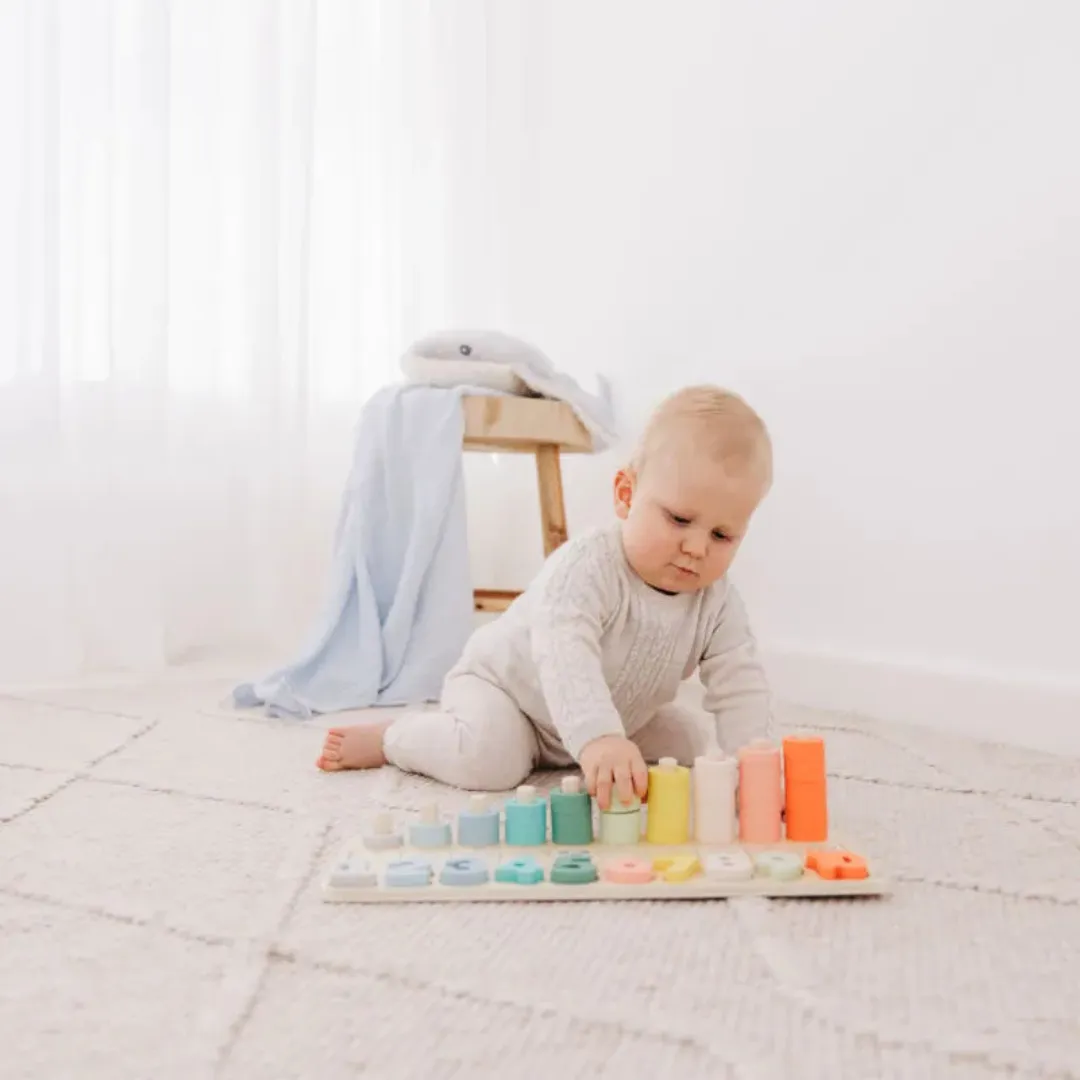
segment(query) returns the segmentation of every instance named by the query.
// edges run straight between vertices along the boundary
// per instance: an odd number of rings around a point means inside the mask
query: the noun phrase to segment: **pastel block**
[[[409,834],[410,843],[413,847],[428,849],[450,846],[451,842],[451,827],[449,822],[415,822],[410,825]]]
[[[641,841],[641,815],[639,809],[634,808],[626,811],[600,811],[599,816],[599,843],[611,845],[635,845]]]
[[[715,881],[729,881],[748,880],[752,878],[754,873],[754,866],[749,856],[741,850],[710,854],[705,857],[703,868],[706,877]]]
[[[505,843],[510,846],[541,846],[547,842],[547,802],[540,797],[532,785],[520,785],[514,798],[505,804]]]
[[[419,858],[408,858],[389,863],[386,869],[384,882],[387,887],[417,887],[430,885],[433,877],[433,869],[431,864],[427,859]]]
[[[653,867],[647,860],[637,859],[619,859],[610,861],[604,865],[603,876],[604,880],[616,884],[630,885],[639,884],[646,884],[652,881],[654,877]]]
[[[387,812],[380,812],[374,816],[369,828],[363,837],[364,845],[367,849],[375,851],[393,849],[402,845],[402,834],[395,827],[392,815]]]
[[[578,776],[563,777],[560,789],[552,791],[549,798],[551,825],[551,840],[553,844],[572,846],[590,844],[593,840],[592,804],[589,794],[581,789],[581,780]]]
[[[490,877],[487,864],[483,859],[475,856],[463,856],[447,860],[440,873],[439,879],[441,884],[449,886],[475,886],[487,883]]]
[[[805,866],[814,871],[823,879],[829,880],[844,879],[866,879],[869,875],[867,864],[861,856],[844,850],[822,850],[807,852]]]
[[[646,819],[646,839],[649,843],[674,845],[686,843],[689,838],[689,827],[691,804],[691,774],[689,768],[679,765],[674,757],[661,757],[657,765],[648,767],[648,811]]]
[[[538,861],[532,856],[522,856],[504,862],[497,867],[495,873],[495,880],[499,882],[523,885],[533,885],[542,882],[544,878],[544,871]]]
[[[803,859],[801,855],[793,852],[785,851],[766,851],[756,854],[753,860],[755,868],[760,875],[779,880],[795,880],[803,875]]]
[[[494,846],[499,843],[500,831],[500,820],[498,807],[489,805],[486,795],[476,794],[471,797],[469,807],[460,812],[458,818],[458,844],[465,847],[479,847]]]
[[[598,879],[597,868],[590,854],[586,852],[564,852],[557,856],[552,868],[550,876],[552,883],[559,884],[588,884],[594,882]]]
[[[409,827],[409,842],[413,847],[430,849],[449,846],[452,841],[452,832],[450,822],[443,819],[437,802],[430,802],[421,807],[418,820],[413,821]]]
[[[687,881],[697,874],[701,872],[701,864],[695,856],[673,856],[653,859],[653,869],[661,874],[662,879],[671,883]]]
[[[347,856],[337,863],[330,872],[328,884],[335,888],[374,887],[377,883],[376,871],[369,860],[355,857]]]

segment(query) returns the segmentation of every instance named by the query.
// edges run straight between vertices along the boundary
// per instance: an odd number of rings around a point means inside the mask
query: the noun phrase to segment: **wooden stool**
[[[537,398],[481,395],[464,397],[465,424],[464,451],[532,453],[536,456],[544,553],[545,557],[567,540],[567,527],[561,475],[560,453],[589,453],[593,451],[593,438],[566,402]],[[474,609],[485,612],[503,612],[519,594],[520,590],[475,589],[474,594]]]

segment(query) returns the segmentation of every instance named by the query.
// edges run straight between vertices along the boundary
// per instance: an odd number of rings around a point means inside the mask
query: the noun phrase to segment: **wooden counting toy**
[[[410,824],[409,833],[410,844],[417,848],[444,848],[451,844],[451,828],[450,823],[441,819],[438,803],[429,803],[422,808],[419,819]]]
[[[754,865],[749,855],[745,851],[737,850],[715,852],[705,856],[704,873],[709,880],[721,882],[742,881],[751,879],[754,874]]]
[[[458,841],[461,846],[478,848],[498,845],[500,832],[500,817],[498,808],[490,805],[488,797],[483,794],[474,794],[470,799],[469,807],[460,813],[458,819]]]
[[[474,886],[483,884],[488,881],[490,876],[487,864],[483,859],[475,856],[452,857],[444,863],[439,879],[442,884],[453,886]]]
[[[500,865],[496,871],[495,877],[496,881],[521,885],[534,885],[544,880],[544,870],[533,856],[526,856],[508,860]]]
[[[403,842],[401,833],[395,830],[393,819],[391,814],[383,812],[374,816],[369,829],[364,835],[363,840],[365,847],[370,850],[386,850],[400,847]]]
[[[889,892],[888,882],[866,858],[830,839],[824,742],[818,736],[797,734],[777,743],[752,742],[732,758],[719,753],[700,756],[688,768],[667,757],[649,768],[647,800],[624,804],[615,795],[606,811],[594,804],[578,776],[567,776],[546,797],[532,785],[522,785],[499,807],[485,794],[473,794],[450,821],[435,802],[424,805],[402,833],[388,812],[374,815],[360,840],[337,857],[323,883],[323,898],[330,902],[503,901],[651,899],[711,899],[745,894],[784,897],[875,895]]]
[[[622,803],[617,795],[613,795],[608,810],[598,810],[599,826],[599,841],[605,845],[633,845],[638,843],[641,837],[641,803],[637,796],[632,797],[631,803]]]

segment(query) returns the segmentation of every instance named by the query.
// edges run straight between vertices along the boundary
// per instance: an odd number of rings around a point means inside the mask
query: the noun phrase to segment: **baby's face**
[[[765,490],[761,479],[749,473],[729,473],[722,465],[692,456],[671,454],[649,460],[640,475],[621,470],[615,481],[616,512],[623,521],[623,543],[628,560],[635,571],[648,585],[670,592],[689,592],[708,587],[726,574]]]

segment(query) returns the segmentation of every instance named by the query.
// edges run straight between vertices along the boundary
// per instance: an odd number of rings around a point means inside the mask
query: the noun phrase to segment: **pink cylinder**
[[[738,799],[740,840],[745,843],[775,843],[781,840],[783,796],[781,754],[780,747],[764,741],[754,741],[739,751],[739,790]]]

